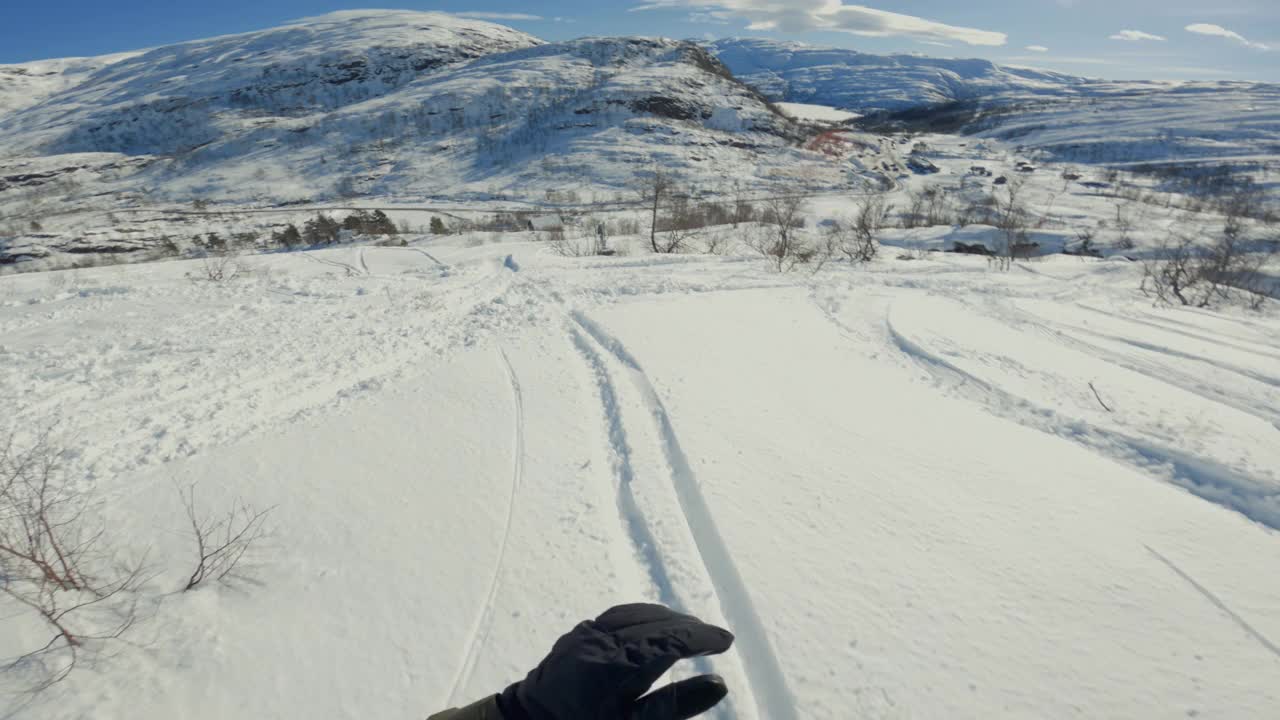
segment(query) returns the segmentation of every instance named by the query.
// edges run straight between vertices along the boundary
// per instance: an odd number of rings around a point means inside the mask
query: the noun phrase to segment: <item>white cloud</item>
[[[842,0],[715,0],[654,0],[631,9],[638,10],[689,8],[720,12],[747,20],[751,30],[774,30],[785,32],[833,31],[873,37],[901,36],[942,41],[957,41],[972,45],[1001,46],[1007,42],[1007,35],[999,32],[950,25],[914,16],[885,11],[858,5],[845,4]]]
[[[1029,45],[1025,47],[1026,50],[1039,53],[1045,53],[1049,52],[1049,48],[1045,46],[1041,45]]]
[[[731,16],[727,12],[714,10],[712,11],[702,11],[690,12],[688,16],[689,21],[694,23],[727,24]]]
[[[1240,34],[1218,25],[1202,23],[1187,25],[1185,30],[1192,33],[1229,39],[1237,42],[1247,47],[1260,50],[1268,50],[1271,48],[1266,44],[1250,41]]]
[[[502,12],[474,11],[454,13],[458,16],[477,19],[490,20],[522,21],[535,21],[544,19],[541,16],[524,13]]]
[[[1135,42],[1146,41],[1166,41],[1165,37],[1137,30],[1123,30],[1110,36],[1109,39],[1115,40]]]

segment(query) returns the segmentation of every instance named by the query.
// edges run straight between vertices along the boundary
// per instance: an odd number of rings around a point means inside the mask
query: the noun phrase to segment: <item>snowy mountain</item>
[[[823,105],[864,113],[880,110],[895,110],[973,99],[1020,95],[1060,95],[1073,93],[1090,85],[1090,80],[1048,71],[1000,66],[981,59],[945,59],[911,55],[874,55],[851,50],[756,38],[736,38],[716,41],[708,46],[737,77],[760,90],[772,100]]]
[[[2,120],[0,129],[7,155],[23,150],[45,154],[84,152],[120,152],[128,154],[175,154],[201,146],[253,123],[250,118],[309,116],[385,95],[432,71],[492,53],[538,45],[538,39],[505,27],[441,13],[341,12],[268,30],[177,44],[143,52],[89,74],[82,83]]]
[[[1057,161],[1129,167],[1184,175],[1215,167],[1217,172],[1247,173],[1266,186],[1278,183],[1263,170],[1280,158],[1280,85],[1236,82],[1105,81],[1025,68],[1002,66],[981,59],[945,59],[906,55],[879,56],[846,49],[816,47],[799,43],[750,38],[715,41],[709,46],[733,73],[774,101],[828,106],[871,116],[868,121],[874,129],[964,133],[1008,141]]]
[[[767,149],[763,166],[798,162],[785,148],[795,140],[794,122],[736,79],[711,55],[693,43],[641,38],[590,38],[549,45],[510,28],[438,13],[355,11],[328,15],[269,30],[157,48],[91,72],[80,85],[51,94],[41,102],[0,117],[0,182],[29,183],[31,175],[76,167],[77,181],[107,186],[113,191],[184,200],[197,195],[220,200],[275,202],[374,194],[454,196],[540,182],[552,188],[593,182],[616,188],[659,158],[700,186],[762,163],[756,156]],[[131,172],[121,173],[121,156],[128,156]]]

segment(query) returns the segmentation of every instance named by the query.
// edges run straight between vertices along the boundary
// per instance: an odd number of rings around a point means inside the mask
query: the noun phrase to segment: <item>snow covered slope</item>
[[[36,149],[41,154],[106,151],[133,154],[175,154],[219,139],[218,115],[230,113],[244,125],[253,126],[249,118],[306,116],[384,95],[432,71],[484,55],[537,45],[536,38],[503,26],[443,14],[388,11],[338,12],[267,30],[159,47],[103,68],[86,81],[0,123],[0,141],[7,155]]]
[[[65,58],[6,65],[0,65],[0,119],[12,112],[37,104],[50,96],[74,87],[82,83],[96,72],[109,65],[134,57],[138,53],[124,53],[104,56],[81,58]]]
[[[1280,85],[1237,83],[1184,83],[1157,90],[1138,90],[1123,88],[1087,100],[1071,99],[1037,102],[988,109],[964,131],[1038,148],[1057,160],[1166,170],[1170,172],[1200,167],[1225,166],[1233,170],[1258,172],[1274,166],[1280,158]]]
[[[505,27],[438,13],[361,11],[334,14],[265,31],[157,48],[98,71],[83,84],[0,119],[0,182],[27,187],[57,178],[31,178],[30,166],[58,165],[47,158],[89,153],[112,154],[140,161],[125,172],[86,168],[77,183],[96,185],[96,193],[141,193],[150,199],[279,202],[361,195],[466,196],[518,186],[524,194],[594,185],[618,189],[658,161],[700,187],[730,177],[766,178],[778,167],[790,179],[807,156],[788,150],[796,138],[793,122],[736,79],[707,51],[692,43],[640,38],[590,38],[549,45]]]
[[[947,59],[910,55],[879,56],[851,50],[756,38],[736,38],[716,41],[708,45],[735,75],[775,100],[823,105],[859,112],[894,110],[979,98],[1041,94],[1062,95],[1089,84],[1082,78],[1046,71],[1000,66],[980,59]]]
[[[531,668],[559,633],[610,604],[645,599],[666,602],[734,629],[737,648],[708,662],[732,688],[722,720],[845,720],[849,718],[1218,718],[1272,720],[1280,714],[1280,532],[1280,321],[1274,304],[1264,313],[1155,308],[1136,291],[1141,270],[1130,263],[1058,257],[995,274],[981,257],[942,255],[780,276],[748,255],[562,259],[512,237],[465,236],[395,248],[357,246],[247,258],[249,272],[227,283],[192,282],[199,260],[0,277],[0,392],[4,427],[38,428],[57,418],[71,476],[96,483],[111,540],[150,553],[157,575],[141,598],[139,624],[45,695],[4,696],[9,719],[415,718],[492,693]],[[174,483],[196,483],[207,508],[238,498],[274,510],[271,539],[250,553],[249,581],[179,592],[194,551]],[[46,643],[43,624],[0,595],[0,655]],[[16,688],[24,676],[0,672],[0,692]]]
[[[709,45],[734,74],[776,101],[818,104],[873,116],[870,122],[913,130],[974,133],[1041,150],[1054,159],[1069,162],[1140,166],[1180,173],[1188,166],[1225,168],[1227,172],[1257,172],[1280,159],[1280,85],[1236,82],[1115,82],[1075,77],[1047,71],[998,65],[979,59],[945,59],[905,55],[879,56],[848,50],[761,39],[725,39]]]

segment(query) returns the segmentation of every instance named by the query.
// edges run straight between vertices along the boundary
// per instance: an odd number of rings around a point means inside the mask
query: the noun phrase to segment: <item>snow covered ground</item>
[[[753,720],[937,717],[1275,718],[1280,707],[1280,325],[1275,303],[1262,313],[1158,309],[1136,292],[1140,270],[1124,261],[1053,257],[993,273],[982,258],[937,254],[906,261],[890,249],[869,266],[830,265],[817,274],[778,275],[750,256],[562,258],[518,237],[466,237],[396,248],[355,246],[243,258],[244,274],[220,284],[203,280],[200,260],[0,276],[0,389],[5,425],[31,429],[56,421],[71,475],[96,483],[112,540],[149,551],[156,570],[140,624],[103,657],[36,698],[4,695],[8,718],[412,718],[495,691],[522,675],[567,627],[615,602],[663,601],[733,628],[736,649],[709,663],[732,687],[723,717]],[[174,485],[195,482],[210,506],[235,496],[274,510],[271,537],[252,554],[252,581],[176,594],[190,570],[190,536]],[[0,600],[0,655],[16,654],[48,640],[40,624]]]
[[[789,103],[783,102],[774,104],[786,114],[798,120],[829,124],[837,124],[847,120],[856,119],[859,115],[827,106],[799,103]]]

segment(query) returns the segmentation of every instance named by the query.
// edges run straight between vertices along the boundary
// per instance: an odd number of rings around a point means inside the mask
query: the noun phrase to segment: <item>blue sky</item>
[[[440,2],[378,2],[374,7],[473,12],[551,40],[590,35],[639,34],[707,38],[747,35],[791,39],[876,52],[911,52],[950,57],[982,57],[1005,63],[1046,67],[1076,74],[1113,78],[1236,79],[1280,82],[1280,0],[904,0],[856,5],[838,0],[638,0],[634,2],[464,0]],[[153,0],[55,0],[51,2],[19,2],[8,2],[0,28],[0,64],[74,55],[95,55],[267,27],[293,19],[362,5],[318,0],[220,0],[201,4]]]

